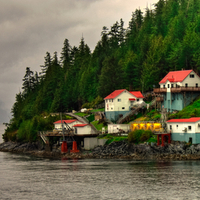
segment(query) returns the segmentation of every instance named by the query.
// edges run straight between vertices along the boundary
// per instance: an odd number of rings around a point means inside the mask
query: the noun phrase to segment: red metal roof
[[[72,127],[83,127],[88,125],[90,124],[77,124]]]
[[[162,84],[160,83],[164,83],[168,80],[171,82],[181,82],[194,70],[183,70],[181,71],[172,71],[167,74],[159,83]]]
[[[106,97],[103,99],[113,99],[123,92],[124,91],[126,90],[124,89],[119,89],[121,90],[116,90]]]
[[[129,92],[135,96],[135,97],[140,98],[144,98],[144,97],[140,91],[131,91]]]
[[[75,120],[62,120],[63,124],[64,122],[68,124],[73,122],[78,120],[73,119]],[[61,120],[54,122],[54,124],[59,124],[60,123],[61,125]]]
[[[124,90],[125,92],[125,90],[133,95],[138,98],[144,98],[141,92],[139,91],[130,91],[130,92],[125,89],[119,89],[121,90],[116,90],[106,97],[103,99],[113,99],[123,92]]]
[[[200,117],[192,117],[194,118],[184,119],[173,119],[166,121],[169,123],[174,123],[179,122],[182,123],[180,122],[184,123],[195,122],[200,121]]]

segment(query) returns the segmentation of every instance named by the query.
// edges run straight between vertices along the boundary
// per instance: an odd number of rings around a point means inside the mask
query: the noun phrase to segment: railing
[[[167,92],[167,88],[154,88],[154,93],[166,93]]]
[[[48,138],[45,136],[45,132],[39,132],[39,134],[41,138],[44,142],[46,144],[50,143],[49,142]]]
[[[199,92],[200,91],[200,87],[187,87],[181,86],[183,87],[176,87],[178,88],[174,87],[176,88],[171,88],[171,92],[173,93],[186,92]]]

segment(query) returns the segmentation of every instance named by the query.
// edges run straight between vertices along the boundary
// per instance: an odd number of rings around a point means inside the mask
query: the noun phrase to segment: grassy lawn
[[[103,123],[99,124],[98,125],[98,121],[94,121],[90,123],[93,124],[97,130],[101,131],[103,126],[104,128],[105,126],[105,130],[107,130],[108,127],[103,125]]]
[[[76,113],[73,114],[77,115],[81,117],[87,116],[88,114],[80,112]]]
[[[104,112],[105,110],[105,108],[100,108],[102,109],[96,109],[90,111],[92,112]]]
[[[128,136],[114,136],[110,134],[106,134],[108,135],[100,135],[99,138],[104,139],[108,139],[106,143],[106,144],[110,144],[112,142],[117,142],[125,140],[128,140]]]

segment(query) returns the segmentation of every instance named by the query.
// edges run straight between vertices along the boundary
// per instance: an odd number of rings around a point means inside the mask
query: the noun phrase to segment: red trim
[[[180,122],[184,123],[195,122],[200,121],[200,117],[192,117],[194,118],[184,119],[172,119],[167,121],[167,123],[174,123],[179,122],[182,123]]]
[[[78,120],[73,119],[75,120],[62,120],[63,124],[64,122],[69,124],[70,123],[77,121]],[[54,122],[54,124],[61,124],[61,120]]]
[[[129,98],[129,101],[135,101],[137,99],[133,98]]]
[[[119,95],[123,92],[126,91],[131,94],[135,96],[137,98],[144,98],[144,97],[140,91],[130,91],[130,92],[125,89],[120,89],[122,90],[116,90],[106,97],[105,96],[104,100],[109,99],[113,99]]]
[[[88,125],[90,124],[77,124],[72,127],[83,127]]]

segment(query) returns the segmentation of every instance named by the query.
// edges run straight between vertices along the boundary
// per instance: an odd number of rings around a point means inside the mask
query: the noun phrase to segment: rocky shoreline
[[[54,145],[51,150],[49,149],[45,149],[43,145],[38,142],[34,143],[23,143],[5,142],[0,144],[0,151],[5,152],[20,153],[27,154],[40,157],[47,157],[57,159],[65,159],[69,158],[70,159],[77,158],[81,159],[86,158],[109,158],[122,159],[145,160],[200,160],[200,144],[196,145],[188,145],[184,143],[178,142],[173,142],[175,143],[165,145],[164,147],[158,146],[155,143],[154,145],[142,144],[134,145],[136,144],[130,144],[125,141],[118,142],[113,142],[108,145],[100,146],[95,147],[92,151],[86,151],[82,150],[78,153],[68,153],[62,154],[60,150],[60,146]]]

